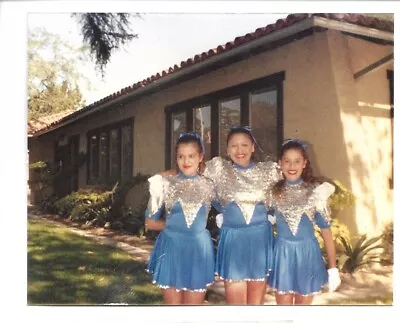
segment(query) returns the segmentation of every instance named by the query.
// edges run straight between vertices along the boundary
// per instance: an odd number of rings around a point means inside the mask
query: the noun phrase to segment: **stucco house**
[[[181,131],[198,130],[204,138],[207,158],[225,154],[228,127],[241,124],[251,126],[263,152],[275,158],[279,147],[284,138],[296,137],[308,141],[315,173],[343,182],[356,196],[356,207],[340,214],[341,220],[355,233],[369,233],[379,231],[393,216],[393,126],[394,30],[393,23],[357,14],[293,14],[274,23],[190,58],[74,112],[33,133],[28,139],[30,163],[41,160],[71,162],[80,152],[86,154],[87,159],[74,176],[64,182],[61,194],[82,188],[111,184],[120,179],[130,178],[138,173],[152,174],[171,167],[174,159],[174,143]]]

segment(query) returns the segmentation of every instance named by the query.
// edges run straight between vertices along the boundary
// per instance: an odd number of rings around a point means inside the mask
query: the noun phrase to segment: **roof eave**
[[[335,30],[356,35],[364,36],[392,42],[394,41],[394,33],[380,30],[368,27],[361,26],[341,21],[333,20],[318,16],[314,16],[314,26]]]

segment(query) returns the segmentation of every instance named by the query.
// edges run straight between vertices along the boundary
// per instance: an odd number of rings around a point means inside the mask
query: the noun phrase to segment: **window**
[[[99,179],[100,183],[106,183],[108,175],[108,169],[107,162],[109,157],[108,153],[109,151],[109,137],[107,132],[103,131],[100,135],[100,146],[99,167]]]
[[[89,152],[90,166],[89,173],[89,177],[93,182],[93,183],[98,180],[99,174],[99,158],[97,157],[99,154],[99,144],[98,146],[99,139],[98,134],[92,134],[88,137],[90,138],[90,144],[89,142],[90,147]]]
[[[211,105],[205,105],[194,109],[193,116],[193,130],[200,134],[204,146],[205,152],[205,159],[207,160],[211,158]]]
[[[172,116],[171,123],[171,127],[172,131],[170,135],[172,139],[172,142],[175,143],[178,139],[180,134],[187,131],[186,123],[187,115],[186,117],[186,112],[180,112],[178,113],[174,113]],[[170,153],[172,157],[172,161],[173,159],[175,162],[176,156],[175,145],[171,145],[171,148]]]
[[[240,98],[234,98],[226,100],[219,101],[219,108],[218,112],[219,118],[219,156],[226,156],[227,146],[227,136],[230,128],[235,126],[240,125],[240,117],[241,103]]]
[[[206,160],[218,155],[226,157],[226,147],[227,135],[231,127],[242,125],[251,125],[257,144],[262,150],[257,149],[259,159],[264,160],[267,155],[276,159],[279,146],[283,139],[283,128],[282,124],[283,116],[283,83],[285,76],[283,71],[275,74],[238,85],[172,105],[165,108],[166,118],[166,169],[175,165],[175,144],[180,132],[187,131],[197,131],[201,136],[204,143]]]
[[[123,181],[132,178],[133,158],[133,138],[132,119],[123,122],[105,126],[88,132],[88,150],[89,154],[88,173],[88,184],[114,185],[119,180]]]
[[[277,89],[274,87],[250,93],[249,102],[250,122],[253,133],[257,141],[257,145],[259,146],[258,156],[260,160],[264,160],[266,156],[270,156],[277,160],[276,149],[278,144],[277,131]]]
[[[121,131],[121,177],[122,179],[127,178],[131,178],[132,176],[132,169],[133,147],[133,137],[132,126],[133,125],[130,124],[122,126]]]

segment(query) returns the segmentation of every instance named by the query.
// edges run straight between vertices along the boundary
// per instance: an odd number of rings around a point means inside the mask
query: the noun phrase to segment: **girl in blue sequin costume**
[[[216,274],[224,280],[226,300],[230,304],[263,304],[266,286],[266,278],[269,274],[272,266],[273,237],[271,224],[267,219],[265,203],[268,192],[268,186],[280,179],[277,164],[272,162],[255,162],[253,154],[255,150],[255,141],[250,129],[246,127],[231,128],[228,135],[227,144],[227,152],[229,159],[218,157],[206,162],[206,168],[204,175],[212,179],[216,188],[217,198],[213,204],[218,211],[222,213],[222,224],[219,235],[216,262]]]
[[[323,286],[328,283],[329,291],[335,290],[340,285],[340,278],[336,265],[336,254],[330,226],[329,209],[327,205],[327,200],[334,190],[334,186],[326,182],[320,184],[312,174],[310,161],[307,155],[307,147],[302,141],[291,139],[284,142],[280,150],[279,162],[284,178],[275,184],[272,190],[272,204],[274,211],[274,217],[270,216],[270,220],[276,223],[277,234],[274,249],[273,270],[268,282],[275,292],[276,300],[278,305],[311,304],[314,295],[322,290]],[[318,242],[314,234],[314,224],[320,227],[328,258],[328,271],[326,268]]]
[[[176,144],[177,165],[179,170],[177,174],[163,177],[157,174],[149,179],[150,200],[145,214],[146,220],[146,227],[151,230],[160,230],[148,263],[147,270],[152,273],[152,282],[163,290],[163,296],[165,304],[201,304],[204,300],[207,287],[214,282],[214,262],[215,256],[211,236],[206,228],[207,218],[212,201],[215,197],[214,188],[212,181],[200,175],[201,171],[204,167],[203,156],[203,147],[200,137],[194,133],[186,133],[181,135]],[[167,213],[165,221],[159,218],[163,212]]]

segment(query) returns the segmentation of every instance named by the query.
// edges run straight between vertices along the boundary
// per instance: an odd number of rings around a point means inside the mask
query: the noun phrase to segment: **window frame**
[[[117,129],[119,138],[118,153],[118,177],[117,181],[121,181],[122,171],[122,142],[123,144],[122,135],[122,128],[125,126],[130,126],[132,131],[132,157],[129,165],[128,166],[130,170],[130,177],[134,176],[133,175],[134,143],[134,118],[133,117],[126,119],[113,123],[107,124],[97,128],[92,129],[87,132],[87,153],[88,159],[86,177],[86,181],[87,185],[100,186],[110,186],[115,185],[116,181],[112,183],[110,176],[110,136],[111,130]],[[101,152],[100,137],[102,133],[107,133],[107,150],[108,152],[106,158],[106,173],[104,183],[99,181],[103,179],[100,176],[100,154]],[[96,179],[91,178],[91,169],[93,157],[91,154],[91,135],[97,135],[98,157],[97,155],[98,163],[98,173]]]
[[[255,79],[213,92],[170,105],[168,105],[164,108],[166,125],[165,140],[166,144],[165,151],[165,169],[171,168],[171,150],[172,146],[171,137],[171,123],[173,114],[186,111],[186,121],[187,131],[193,131],[193,112],[196,107],[207,105],[211,106],[211,158],[218,155],[219,145],[219,101],[234,97],[239,97],[241,102],[240,117],[241,125],[248,125],[250,120],[249,95],[252,92],[268,88],[275,87],[277,92],[277,142],[278,144],[276,148],[278,153],[279,147],[283,140],[283,83],[285,79],[285,72],[281,71],[270,75]]]

